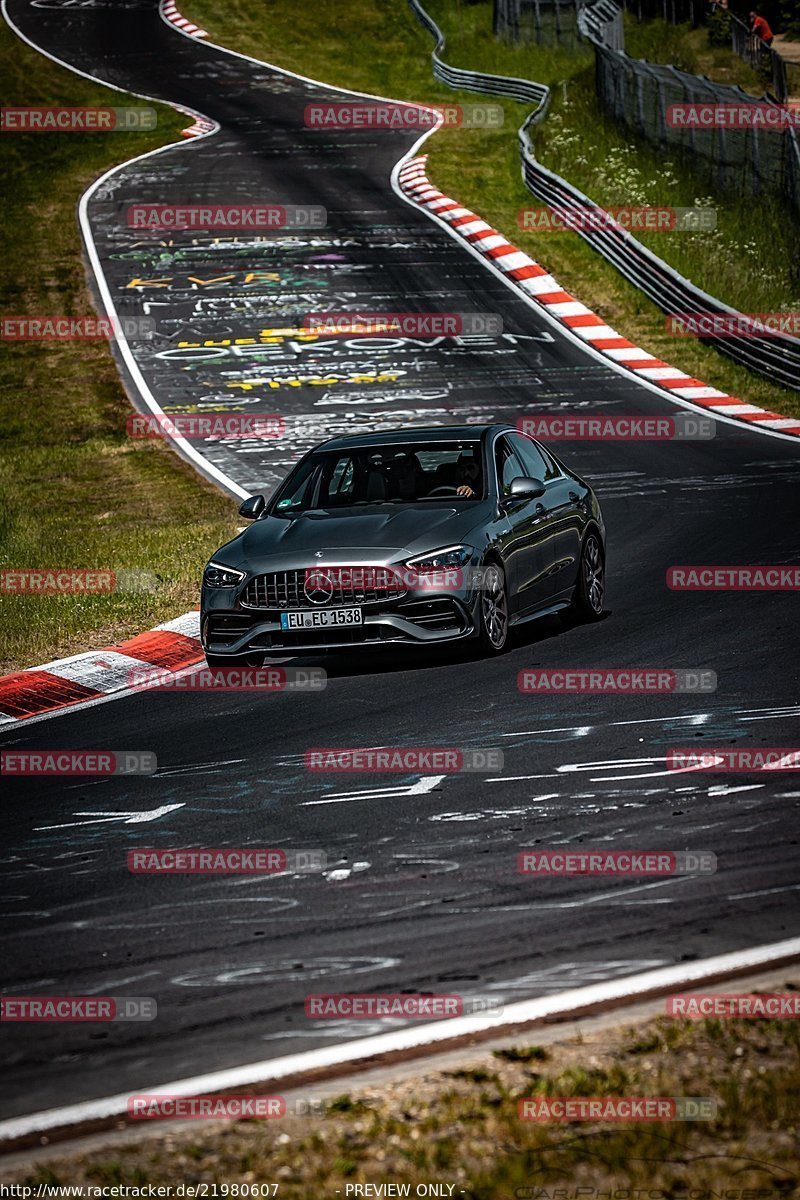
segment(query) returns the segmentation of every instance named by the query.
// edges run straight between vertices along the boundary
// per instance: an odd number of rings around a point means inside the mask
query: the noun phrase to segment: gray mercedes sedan
[[[337,648],[426,645],[476,638],[489,655],[505,650],[511,627],[565,609],[582,621],[600,618],[604,605],[605,531],[599,505],[591,488],[542,445],[508,425],[427,427],[339,437],[321,444],[299,461],[269,501],[259,494],[244,500],[239,512],[254,523],[216,552],[204,570],[201,600],[201,637],[209,665],[260,664],[270,655],[318,654]]]

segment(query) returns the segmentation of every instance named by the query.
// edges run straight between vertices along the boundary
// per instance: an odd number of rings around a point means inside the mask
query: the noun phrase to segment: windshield
[[[377,445],[314,453],[291,473],[277,494],[271,510],[275,515],[294,514],[311,509],[335,509],[384,504],[398,505],[441,500],[468,502],[483,499],[485,494],[480,441],[463,441]]]

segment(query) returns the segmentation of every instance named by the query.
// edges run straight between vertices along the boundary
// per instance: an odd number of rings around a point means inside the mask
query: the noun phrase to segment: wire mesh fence
[[[497,0],[494,9],[494,33],[513,42],[533,43],[546,47],[557,47],[569,50],[577,48],[581,39],[578,31],[576,0]]]
[[[792,96],[800,96],[800,65],[785,60],[778,50],[767,45],[762,39],[751,32],[747,24],[728,8],[719,3],[708,0],[620,0],[623,8],[640,21],[659,19],[674,25],[688,23],[694,28],[704,24],[708,29],[712,44],[729,48],[758,72],[776,99],[781,102]]]
[[[781,109],[767,97],[757,100],[740,89],[715,84],[705,78],[687,74],[672,67],[635,60],[604,45],[597,45],[597,90],[604,109],[622,124],[662,149],[691,156],[694,168],[702,164],[716,187],[759,194],[785,195],[800,212],[800,169],[796,132],[789,126],[779,128]],[[764,122],[759,126],[745,124],[756,115],[757,105]],[[732,128],[720,122],[742,120],[742,127]],[[766,124],[774,116],[776,128]],[[709,121],[708,128],[694,121]]]
[[[715,83],[707,78],[680,71],[673,67],[630,58],[619,45],[619,20],[604,20],[602,12],[614,0],[600,0],[599,4],[583,7],[579,24],[595,47],[597,91],[602,107],[620,123],[663,150],[689,157],[694,168],[702,167],[714,186],[724,189],[785,198],[795,210],[800,211],[800,130],[792,125],[799,112],[790,106],[779,105],[769,93],[757,99],[737,87]]]

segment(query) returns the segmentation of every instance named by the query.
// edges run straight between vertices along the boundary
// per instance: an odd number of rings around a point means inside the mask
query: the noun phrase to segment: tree
[[[793,39],[800,40],[800,0],[779,0],[778,6],[778,12],[776,20],[777,26],[777,31],[782,33]]]

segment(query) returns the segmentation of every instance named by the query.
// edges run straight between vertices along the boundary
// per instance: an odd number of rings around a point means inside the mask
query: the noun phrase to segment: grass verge
[[[62,567],[116,570],[131,568],[155,573],[160,580],[154,591],[62,596],[1,595],[3,631],[0,672],[7,672],[128,636],[182,613],[197,603],[199,576],[210,548],[233,535],[235,507],[160,443],[128,439],[124,423],[131,410],[106,342],[6,342],[0,396],[2,427],[0,441],[0,569]],[[157,130],[138,133],[4,133],[0,147],[5,174],[11,183],[4,204],[2,312],[16,315],[92,315],[75,206],[88,184],[110,166],[178,138],[188,118],[159,104]],[[5,80],[4,105],[143,105],[147,102],[112,92],[60,68],[25,45],[0,20],[0,54]]]
[[[598,111],[594,88],[593,52],[585,45],[575,52],[532,45],[509,46],[491,37],[491,3],[463,4],[456,0],[429,0],[429,9],[447,33],[446,61],[484,71],[520,75],[549,84],[553,89],[552,113],[536,133],[536,152],[544,164],[562,174],[603,205],[715,205],[719,224],[715,233],[651,233],[641,240],[697,285],[746,312],[796,311],[800,306],[800,230],[784,206],[732,195],[710,196],[708,184],[683,163],[663,160],[655,149],[633,140]],[[426,141],[431,179],[439,188],[469,206],[554,273],[560,282],[630,339],[692,375],[724,391],[786,415],[800,415],[800,395],[756,377],[695,340],[667,335],[664,314],[572,232],[542,233],[518,228],[519,210],[538,204],[520,181],[517,129],[529,110],[524,105],[502,100],[505,118],[502,130],[445,129]],[[352,0],[345,6],[323,0],[313,9],[278,0],[263,9],[244,0],[230,0],[223,11],[211,0],[186,0],[185,13],[209,31],[213,40],[255,57],[337,85],[396,98],[433,102],[475,99],[474,94],[452,92],[432,79],[430,64],[432,41],[402,0]],[[369,47],[369,53],[355,52],[353,47]]]
[[[716,46],[709,43],[709,26],[703,25],[693,29],[690,23],[673,25],[669,22],[657,19],[638,22],[632,14],[625,12],[625,50],[631,57],[645,59],[654,63],[669,64],[690,74],[704,75],[716,82],[730,86],[739,86],[752,95],[761,96],[766,89],[769,82],[727,46]]]
[[[188,1185],[206,1185],[208,1196],[242,1195],[244,1185],[277,1185],[277,1195],[287,1200],[410,1194],[422,1183],[446,1185],[442,1194],[474,1200],[574,1200],[575,1195],[594,1200],[606,1195],[652,1198],[725,1196],[730,1200],[774,1200],[797,1195],[800,1184],[797,1155],[800,1028],[796,1021],[724,1020],[691,1021],[657,1018],[632,1026],[550,1036],[545,1047],[524,1042],[503,1051],[466,1054],[458,1070],[421,1070],[410,1078],[362,1088],[327,1101],[324,1114],[174,1132],[88,1154],[63,1154],[32,1170],[14,1172],[14,1180],[28,1185]],[[611,1124],[598,1121],[536,1124],[517,1117],[521,1097],[620,1096],[710,1097],[718,1110],[713,1120]],[[364,1184],[409,1186],[410,1193],[363,1190]]]

